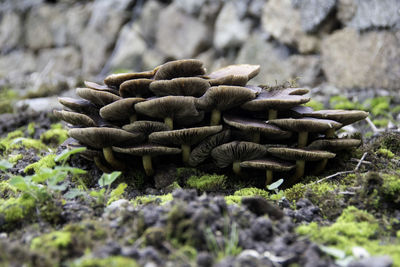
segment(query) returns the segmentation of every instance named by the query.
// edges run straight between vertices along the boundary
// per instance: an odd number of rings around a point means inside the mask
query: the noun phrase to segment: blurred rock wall
[[[399,90],[400,84],[400,0],[191,0],[175,0],[171,1],[151,0],[96,0],[92,1],[64,0],[3,0],[0,5],[0,86],[33,91],[44,87],[55,92],[61,88],[72,88],[84,79],[101,81],[106,75],[117,70],[126,69],[137,71],[150,69],[168,60],[184,58],[201,58],[209,70],[233,63],[261,64],[261,72],[254,82],[274,84],[297,78],[300,85],[313,87],[323,84],[329,84],[341,89],[368,88]]]

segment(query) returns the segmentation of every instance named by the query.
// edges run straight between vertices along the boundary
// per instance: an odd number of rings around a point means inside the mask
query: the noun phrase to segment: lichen
[[[48,155],[43,157],[38,161],[29,165],[24,168],[24,172],[30,174],[34,172],[35,173],[39,172],[41,168],[46,168],[44,167],[50,168],[54,167],[56,164],[54,160],[56,156],[55,154],[50,154]]]
[[[227,178],[225,175],[221,175],[214,174],[210,175],[194,176],[188,177],[190,178],[186,181],[187,185],[191,188],[194,188],[203,191],[213,191],[222,189],[226,188],[226,184]]]

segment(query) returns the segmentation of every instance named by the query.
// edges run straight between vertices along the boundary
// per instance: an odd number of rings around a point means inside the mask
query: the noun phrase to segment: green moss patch
[[[140,196],[136,197],[133,201],[132,199],[132,204],[136,206],[138,205],[142,205],[153,204],[163,205],[173,200],[173,197],[171,193],[163,195],[156,195]]]
[[[203,191],[214,191],[227,188],[226,187],[227,177],[224,175],[220,175],[213,174],[213,175],[194,176],[188,177],[190,178],[186,181],[187,185],[191,188],[194,188]]]
[[[139,265],[136,261],[130,258],[121,256],[110,256],[112,257],[102,258],[95,258],[85,257],[81,259],[79,259],[70,264],[69,266],[74,267],[128,267],[126,266],[134,267],[138,267]]]
[[[53,124],[51,127],[51,129],[45,132],[40,136],[40,140],[44,143],[47,144],[51,144],[57,146],[63,143],[68,137],[67,130],[64,129],[61,124]]]
[[[41,168],[53,168],[56,164],[54,160],[56,156],[55,154],[50,154],[46,156],[40,159],[40,160],[25,167],[24,172],[27,173],[35,173],[39,172]]]

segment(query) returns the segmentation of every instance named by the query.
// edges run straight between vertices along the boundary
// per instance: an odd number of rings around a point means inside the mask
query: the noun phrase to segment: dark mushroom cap
[[[119,92],[122,97],[139,97],[137,96],[144,97],[148,97],[152,95],[152,93],[149,89],[150,84],[154,81],[152,79],[148,79],[142,78],[140,79],[128,80],[122,83],[119,88]]]
[[[137,146],[129,147],[112,147],[113,151],[121,153],[131,154],[132,155],[138,156],[151,155],[149,156],[165,155],[169,154],[169,155],[181,153],[181,149],[168,147],[152,144],[142,144]]]
[[[256,76],[259,73],[260,69],[260,65],[239,64],[235,65],[230,65],[223,68],[217,70],[213,72],[208,75],[207,76],[212,79],[219,79],[224,77],[233,75],[234,76],[243,76],[247,77],[247,80],[249,80]]]
[[[155,95],[160,96],[176,95],[185,96],[190,96],[199,97],[203,95],[210,86],[209,82],[201,78],[197,77],[184,77],[180,78],[175,78],[171,80],[160,80],[152,82],[150,86],[150,89]]]
[[[309,114],[315,111],[314,110],[314,109],[310,107],[306,106],[295,106],[290,109],[290,112],[293,117],[297,118],[307,116],[304,114]]]
[[[252,90],[248,88],[244,87],[234,86],[218,86],[216,87],[210,87],[203,96],[196,100],[196,106],[201,109],[210,111],[208,110],[216,109],[222,111],[230,109],[239,106],[244,103],[256,97],[256,93]]]
[[[368,117],[369,113],[364,111],[358,110],[317,110],[319,111],[314,111],[310,113],[303,113],[304,116],[317,118],[334,120],[340,122],[343,126],[351,124],[357,121],[362,120]]]
[[[104,106],[111,103],[121,99],[122,98],[114,94],[108,92],[100,91],[94,89],[84,88],[77,88],[76,91],[77,95],[84,99],[88,100],[89,101],[98,106]]]
[[[339,129],[342,125],[341,123],[331,120],[317,119],[304,117],[306,118],[301,118],[295,119],[291,118],[283,119],[279,119],[269,120],[268,122],[276,125],[284,129],[287,129],[292,131],[301,132],[323,132],[330,129]]]
[[[281,160],[270,158],[261,158],[263,159],[258,159],[246,161],[244,161],[240,163],[240,167],[249,168],[266,169],[279,172],[280,171],[289,171],[293,169],[296,165],[292,163],[283,161]]]
[[[205,161],[210,155],[211,151],[216,147],[229,141],[230,137],[230,130],[228,129],[213,135],[206,138],[195,148],[192,151],[189,158],[189,162],[188,162],[190,166],[196,166],[201,163]]]
[[[215,162],[218,167],[224,168],[236,161],[243,161],[250,160],[263,157],[266,153],[267,150],[265,146],[258,144],[250,142],[243,142],[236,141],[224,144],[223,144],[215,148],[211,151],[211,155]]]
[[[80,155],[86,159],[93,161],[95,157],[103,157],[103,153],[102,151],[88,148],[81,144],[75,139],[70,137],[61,145],[65,145],[68,149],[73,149],[83,147],[87,148],[83,151],[78,153]]]
[[[157,132],[155,132],[149,135],[149,141],[155,143],[168,144],[181,145],[185,144],[187,145],[191,145],[199,142],[208,136],[220,132],[222,129],[222,125],[212,126],[198,127],[176,130]]]
[[[269,124],[265,121],[238,116],[227,114],[226,113],[223,117],[225,123],[231,126],[247,132],[259,132],[263,135],[268,137],[268,138],[277,140],[290,138],[293,134],[291,132],[283,130],[278,127],[274,125]]]
[[[66,97],[59,97],[58,100],[62,105],[76,112],[87,114],[98,114],[99,110],[94,104],[87,100],[83,99],[77,99]]]
[[[165,97],[157,98],[135,104],[135,110],[139,113],[144,114],[150,117],[155,118],[162,119],[169,116],[175,119],[180,120],[190,117],[192,118],[200,115],[194,104],[195,97],[179,96],[167,96]]]
[[[154,76],[156,69],[152,70],[143,72],[130,73],[112,74],[106,77],[104,81],[105,84],[110,87],[118,90],[120,85],[124,82],[128,80],[138,79],[145,78],[151,78]]]
[[[123,126],[122,129],[133,133],[141,133],[147,136],[152,133],[154,132],[165,131],[170,130],[166,124],[161,122],[153,121],[137,121]]]
[[[77,140],[81,143],[98,149],[120,144],[132,144],[141,142],[143,140],[143,136],[140,134],[134,134],[120,129],[104,127],[90,127],[86,128],[75,128],[68,131],[69,136]]]
[[[88,116],[84,114],[62,110],[61,111],[57,110],[53,110],[53,114],[59,119],[71,124],[75,126],[92,127],[97,126],[96,122],[93,119]]]
[[[109,86],[102,85],[92,82],[88,81],[84,81],[85,86],[88,88],[97,90],[102,91],[104,91],[115,94],[115,95],[119,95],[119,94],[118,90],[111,88],[107,87]]]
[[[155,80],[167,80],[180,77],[188,77],[201,75],[205,74],[205,69],[203,68],[203,64],[200,60],[192,59],[185,59],[181,60],[171,61],[159,66],[159,67],[154,77]]]
[[[348,148],[355,147],[361,144],[361,140],[357,139],[348,139],[345,138],[341,139],[326,139],[316,140],[307,146],[307,149],[315,149],[317,150],[326,149],[330,150],[335,151]]]
[[[314,161],[318,161],[318,160],[334,158],[336,154],[326,151],[316,150],[311,150],[295,148],[279,147],[271,147],[267,148],[268,153],[276,157],[287,160],[295,160]]]
[[[307,89],[299,88],[286,88],[288,89],[265,90],[260,93],[256,98],[243,104],[241,107],[246,110],[255,111],[261,111],[271,109],[288,109],[292,107],[306,103],[311,99],[308,97],[302,96],[303,93],[309,91]]]
[[[234,76],[236,75],[227,75],[229,76],[224,76],[219,78],[209,79],[208,81],[212,87],[213,86],[226,85],[245,86],[247,84],[248,80],[248,76],[246,75]]]
[[[123,98],[105,106],[100,109],[100,115],[103,119],[113,121],[124,121],[128,120],[131,115],[136,113],[134,106],[135,104],[146,100],[142,98]]]

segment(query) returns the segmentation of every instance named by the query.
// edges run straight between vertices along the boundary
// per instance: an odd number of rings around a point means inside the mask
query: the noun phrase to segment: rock
[[[336,32],[324,39],[322,47],[322,67],[326,76],[328,81],[338,87],[347,88],[366,88],[368,87],[398,90],[398,82],[400,78],[400,51],[398,48],[400,45],[400,32],[395,33],[386,31],[374,32],[369,32],[362,34],[353,29],[346,28]]]
[[[35,58],[32,52],[26,51],[18,51],[18,50],[8,54],[0,57],[0,80],[7,79],[12,82],[19,77],[19,78],[25,74],[31,72],[35,70],[36,66]],[[23,64],[20,63],[23,62]]]
[[[79,40],[89,20],[92,6],[92,4],[75,3],[75,4],[71,6],[66,10],[65,15],[66,19],[67,37],[67,44],[70,45],[79,46]]]
[[[399,14],[400,6],[400,1],[396,0],[340,0],[338,6],[338,17],[346,26],[354,28],[358,30],[364,30],[379,27],[390,28],[394,27],[398,29],[400,28],[400,18]]]
[[[149,70],[154,68],[166,62],[166,58],[164,54],[163,54],[159,51],[155,49],[147,49],[145,53],[142,55],[142,66],[143,70]]]
[[[8,12],[3,14],[2,18],[0,22],[0,52],[7,52],[12,49],[21,45],[22,28],[22,24],[20,16],[15,12]]]
[[[82,52],[83,68],[83,72],[87,74],[97,74],[102,69],[104,64],[122,26],[128,20],[128,14],[126,11],[132,4],[133,0],[117,0],[113,1],[105,0],[96,0],[93,4],[90,19],[85,29],[81,35],[79,42]]]
[[[176,5],[181,9],[184,10],[187,14],[194,15],[198,15],[201,9],[204,5],[207,0],[175,0]]]
[[[325,19],[328,15],[334,8],[336,4],[336,0],[292,0],[293,5],[300,10],[301,23],[303,30],[307,32],[311,32],[315,31],[318,27]]]
[[[201,252],[199,253],[198,253],[196,262],[198,267],[211,267],[213,265],[213,261],[214,261],[213,257],[210,253],[206,252]]]
[[[304,32],[301,26],[301,17],[300,12],[293,7],[290,0],[270,0],[264,5],[262,17],[262,26],[264,30],[272,35],[276,39],[285,44],[294,46],[302,53],[309,53],[315,51],[318,47],[318,41],[316,37],[308,35]]]
[[[122,69],[127,69],[135,71],[142,71],[142,57],[146,52],[147,46],[145,42],[141,37],[138,26],[137,24],[126,24],[120,32],[114,51],[110,60],[110,66],[111,70]]]
[[[245,20],[241,21],[239,18],[238,10],[233,2],[227,2],[223,7],[218,16],[215,24],[214,41],[214,45],[217,49],[221,50],[233,47],[238,47],[248,38],[251,25],[250,20]]]
[[[291,67],[291,78],[296,79],[296,83],[300,86],[314,86],[320,82],[320,75],[322,71],[321,64],[321,59],[319,55],[294,55],[289,58],[289,64]]]
[[[125,199],[120,199],[115,201],[114,201],[111,203],[106,207],[104,212],[107,213],[114,213],[121,209],[122,209],[126,208],[129,204],[129,201]]]
[[[263,6],[265,2],[264,0],[252,0],[248,8],[248,11],[249,15],[253,16],[257,18],[261,17],[263,8]]]
[[[149,44],[154,45],[156,38],[156,34],[159,21],[159,15],[161,11],[165,8],[159,1],[153,0],[149,0],[151,1],[146,1],[140,14],[140,18],[138,19],[139,29],[142,38]]]
[[[348,266],[351,267],[391,267],[393,263],[393,260],[388,256],[373,256],[375,257],[370,257],[366,258],[356,261],[351,262]]]
[[[202,23],[188,15],[181,12],[176,5],[172,4],[160,12],[160,18],[156,38],[156,47],[167,56],[177,59],[193,57],[206,47],[209,43],[209,32],[206,26]]]
[[[80,72],[81,66],[81,59],[79,51],[75,47],[69,46],[70,47],[56,48],[42,49],[36,61],[37,63],[37,71],[42,72],[46,67],[51,69],[45,75],[53,75],[74,76],[78,76]]]
[[[52,112],[54,108],[55,109],[62,109],[62,105],[58,103],[58,97],[53,96],[51,97],[47,97],[28,99],[20,100],[16,102],[15,107],[15,111],[18,112],[24,111],[31,112]]]

